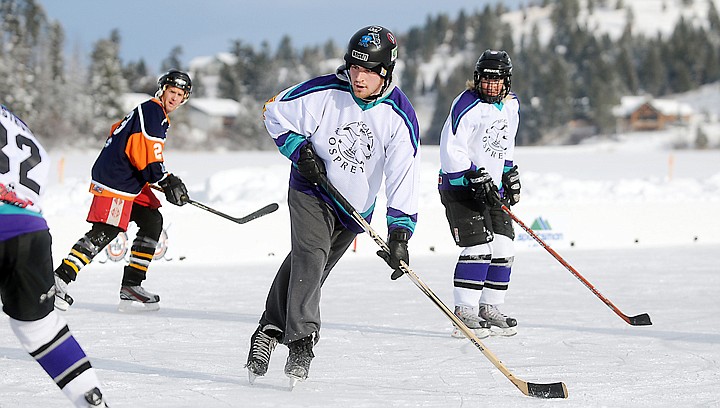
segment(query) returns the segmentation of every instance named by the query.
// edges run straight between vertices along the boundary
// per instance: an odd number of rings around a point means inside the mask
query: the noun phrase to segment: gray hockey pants
[[[321,287],[332,269],[349,247],[357,234],[345,228],[340,222],[331,208],[322,200],[290,188],[288,194],[288,202],[291,224],[291,250],[279,269],[267,297],[265,310],[259,322],[263,326],[271,324],[283,330],[283,343],[287,344],[315,333],[319,336],[321,321],[320,309]]]

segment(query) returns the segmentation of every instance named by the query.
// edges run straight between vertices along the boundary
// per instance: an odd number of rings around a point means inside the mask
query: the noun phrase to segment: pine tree
[[[710,31],[716,33],[720,33],[720,16],[716,7],[714,1],[708,1],[708,19],[709,23]]]
[[[129,89],[131,92],[142,93],[153,95],[157,88],[157,78],[149,73],[145,62],[142,58],[136,62],[130,62],[123,67],[123,74],[128,84]],[[195,94],[195,82],[193,77],[193,94]]]
[[[243,81],[247,89],[247,95],[251,97],[261,104],[283,89],[306,78],[303,70],[299,69],[297,65],[285,66],[280,65],[273,59],[270,47],[268,43],[264,41],[259,51],[251,53],[246,65],[246,76]],[[237,101],[243,100],[245,95],[239,95]]]
[[[542,80],[544,92],[541,95],[542,106],[546,122],[549,127],[552,127],[570,122],[573,118],[573,110],[570,102],[572,99],[572,87],[569,64],[562,58],[551,58],[542,71]]]
[[[1,0],[0,5],[0,51],[0,93],[3,97],[3,103],[10,107],[16,114],[28,121],[32,120],[33,106],[36,96],[32,86],[35,73],[32,58],[32,34],[27,28],[27,14],[28,2],[21,0]]]
[[[181,46],[174,46],[171,50],[168,56],[162,61],[161,66],[161,72],[166,72],[172,69],[184,70],[181,58],[183,51]]]
[[[640,90],[653,95],[660,95],[664,94],[667,87],[667,67],[663,58],[661,49],[662,45],[659,38],[654,40],[648,41],[644,47],[644,53],[640,58],[639,65],[644,68],[638,71],[638,75],[640,80]]]
[[[323,57],[326,59],[337,58],[339,54],[340,55],[341,51],[332,39],[328,39],[325,43],[323,47]]]
[[[120,37],[118,30],[113,30],[108,39],[100,39],[94,46],[91,56],[89,87],[88,91],[91,97],[93,105],[93,117],[92,130],[98,141],[107,138],[111,124],[123,118],[125,114],[123,104],[123,94],[127,92],[128,88],[126,80],[123,75],[122,65],[119,57]]]
[[[667,43],[667,45],[663,50],[668,70],[669,84],[671,92],[684,92],[694,88],[698,85],[694,76],[696,69],[694,60],[680,57],[686,53],[688,48],[688,44],[696,44],[692,26],[681,16],[679,21]]]
[[[698,126],[696,131],[695,146],[696,149],[707,149],[709,146],[709,141],[707,136],[702,127]]]
[[[638,74],[636,66],[636,60],[634,57],[634,48],[632,32],[634,17],[631,11],[628,11],[625,28],[622,35],[618,41],[616,46],[620,51],[617,53],[615,66],[617,67],[618,75],[623,92],[633,94],[638,93],[640,87]]]
[[[413,61],[414,62],[409,62],[404,65],[404,69],[402,73],[402,77],[398,79],[400,79],[400,86],[403,90],[407,97],[411,100],[418,94],[416,90],[418,86],[417,85],[419,73],[417,64]]]
[[[275,56],[275,60],[283,66],[286,67],[292,67],[297,65],[297,60],[291,38],[287,35],[284,35],[281,39],[278,46]]]
[[[448,115],[452,103],[456,96],[466,89],[466,81],[471,78],[474,71],[474,60],[469,66],[461,65],[454,69],[447,81],[444,85],[439,77],[435,79],[436,96],[434,112],[429,127],[423,136],[423,141],[427,144],[439,144],[440,136],[443,126]]]
[[[67,134],[72,134],[74,129],[65,112],[75,97],[68,90],[65,77],[63,52],[64,34],[62,27],[57,23],[52,23],[49,28],[46,54],[43,58],[44,62],[39,67],[41,74],[35,84],[39,88],[44,89],[43,97],[38,99],[34,105],[33,126],[36,135],[41,136],[48,142],[48,147],[57,143]]]
[[[468,22],[464,10],[461,10],[453,28],[452,46],[454,50],[461,51],[465,49],[467,44],[467,38],[466,38],[468,27]]]
[[[570,42],[570,38],[569,38],[576,29],[577,23],[577,18],[580,12],[580,8],[578,0],[558,0],[552,8],[550,19],[551,19],[554,28],[553,37],[550,44],[561,45],[566,45]]]
[[[475,31],[474,41],[475,47],[475,51],[479,56],[484,50],[492,48],[497,43],[499,30],[497,28],[499,18],[490,7],[488,4],[483,10],[481,14],[476,15],[475,22],[473,26]]]

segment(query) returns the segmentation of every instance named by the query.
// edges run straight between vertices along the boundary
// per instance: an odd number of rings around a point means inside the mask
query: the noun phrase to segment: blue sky
[[[409,28],[423,25],[428,15],[445,13],[454,19],[462,8],[469,13],[484,8],[486,4],[497,4],[499,0],[410,0],[347,2],[324,0],[303,1],[291,0],[244,1],[238,0],[174,0],[136,0],[110,1],[84,0],[39,0],[51,20],[59,21],[65,30],[67,48],[70,53],[78,51],[87,58],[96,40],[108,37],[112,29],[118,28],[122,39],[121,58],[126,62],[144,59],[151,70],[157,70],[161,60],[167,57],[174,46],[182,46],[184,64],[194,57],[210,55],[229,50],[232,41],[238,39],[256,46],[266,41],[275,49],[283,35],[289,35],[294,46],[319,45],[331,38],[339,45],[344,45],[356,30],[370,24],[384,25],[398,34],[406,32]],[[520,4],[522,0],[512,0],[502,2],[511,9]]]

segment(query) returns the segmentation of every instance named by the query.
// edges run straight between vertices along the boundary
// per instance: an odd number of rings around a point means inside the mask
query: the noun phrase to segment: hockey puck
[[[186,259],[186,256],[179,256],[178,260],[179,259],[181,261]]]

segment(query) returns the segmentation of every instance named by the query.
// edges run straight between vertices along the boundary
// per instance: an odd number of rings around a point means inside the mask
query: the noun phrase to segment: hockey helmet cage
[[[474,82],[476,90],[483,101],[490,103],[496,103],[502,100],[509,94],[511,86],[512,66],[512,62],[507,52],[502,50],[492,50],[488,49],[480,56],[476,64],[474,74]],[[479,83],[482,78],[499,79],[503,79],[503,91],[498,95],[490,95],[483,93]]]

